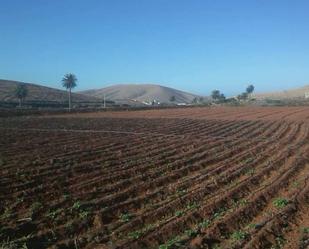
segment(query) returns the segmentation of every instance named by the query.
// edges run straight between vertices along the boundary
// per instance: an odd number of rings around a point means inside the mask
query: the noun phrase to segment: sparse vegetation
[[[219,103],[220,103],[224,102],[226,98],[225,95],[218,90],[213,90],[211,94],[212,99],[216,102]]]
[[[17,129],[7,129],[0,137],[0,154],[6,160],[0,171],[3,197],[12,194],[0,208],[0,240],[9,239],[20,246],[24,243],[30,247],[38,241],[43,241],[50,247],[70,246],[80,248],[98,244],[107,245],[115,244],[121,249],[129,247],[162,248],[195,248],[210,242],[211,248],[240,248],[247,245],[264,245],[262,234],[268,229],[276,231],[267,242],[267,248],[279,248],[295,242],[305,246],[308,236],[308,228],[300,226],[292,221],[297,215],[300,225],[305,227],[303,198],[307,191],[305,187],[307,140],[307,122],[282,122],[275,119],[284,115],[303,115],[304,110],[281,112],[270,109],[266,113],[258,107],[256,113],[247,107],[235,108],[218,107],[206,108],[193,108],[111,113],[107,111],[100,113],[104,118],[83,119],[81,114],[73,114],[76,118],[37,117],[22,118],[9,126],[0,119],[2,127],[17,127]],[[30,233],[34,236],[28,240],[22,238]],[[269,120],[265,121],[258,117],[266,115]],[[101,131],[110,127],[115,132]],[[297,238],[291,238],[291,234],[299,234]],[[293,204],[297,195],[298,205]],[[215,239],[207,242],[207,237]],[[16,227],[20,233],[14,233]]]
[[[236,241],[240,241],[245,239],[247,237],[247,233],[243,231],[235,231],[231,236],[232,239]]]
[[[273,205],[277,208],[284,208],[289,202],[287,199],[279,197],[280,198],[278,198],[273,201]]]
[[[119,217],[122,222],[129,222],[132,218],[133,217],[132,214],[128,213],[124,213],[119,216],[121,217]]]

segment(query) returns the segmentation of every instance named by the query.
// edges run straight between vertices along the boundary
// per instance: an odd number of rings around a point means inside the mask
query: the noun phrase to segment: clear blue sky
[[[253,83],[258,91],[264,91],[301,86],[309,83],[309,0],[303,0],[232,0],[76,0],[0,0],[0,78],[39,83],[53,87],[61,88],[60,82],[63,75],[68,72],[75,73],[79,80],[77,91],[92,88],[99,88],[116,83],[156,83],[196,93],[207,94],[214,89],[220,89],[228,95],[242,91],[248,83]]]

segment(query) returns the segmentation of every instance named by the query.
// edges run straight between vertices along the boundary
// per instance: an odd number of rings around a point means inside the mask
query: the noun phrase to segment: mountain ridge
[[[309,84],[303,85],[305,86],[295,88],[277,91],[260,93],[254,93],[253,96],[254,98],[259,99],[267,99],[265,98],[274,99],[288,99],[305,98],[309,98]]]
[[[156,101],[164,103],[176,102],[177,103],[191,103],[194,98],[200,97],[200,95],[190,93],[180,90],[164,86],[157,84],[153,84],[149,83],[139,84],[128,83],[126,84],[117,84],[102,88],[96,89],[92,89],[78,92],[80,93],[91,96],[103,99],[105,94],[106,99],[111,100],[128,99],[137,101],[142,102],[149,102]],[[174,97],[176,101],[170,101]]]

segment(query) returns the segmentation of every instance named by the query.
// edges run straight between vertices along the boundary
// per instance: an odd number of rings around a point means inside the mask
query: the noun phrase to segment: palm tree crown
[[[62,83],[63,87],[68,88],[66,89],[71,89],[75,87],[76,87],[77,83],[76,85],[77,80],[76,76],[74,74],[70,73],[71,74],[65,74],[62,80]]]

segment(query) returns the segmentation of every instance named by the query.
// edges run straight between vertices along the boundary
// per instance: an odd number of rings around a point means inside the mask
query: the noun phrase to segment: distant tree
[[[28,90],[26,85],[24,84],[18,84],[15,89],[14,92],[15,97],[19,99],[19,105],[21,108],[22,104],[22,101],[25,99],[28,94]]]
[[[253,85],[249,85],[246,89],[246,91],[250,96],[251,92],[252,94],[254,90],[255,89]]]
[[[213,90],[211,94],[211,97],[215,100],[219,100],[221,95],[220,91],[218,90]]]
[[[176,97],[175,96],[171,96],[170,98],[170,102],[175,102],[176,101]]]
[[[71,93],[72,89],[76,87],[77,85],[77,79],[75,75],[71,73],[69,74],[65,74],[62,80],[62,84],[64,88],[65,87],[68,91],[69,95],[69,110],[71,110]]]
[[[220,102],[224,102],[226,98],[225,95],[218,90],[213,90],[211,94],[211,96],[215,101]]]
[[[225,95],[222,93],[221,92],[219,99],[220,102],[224,102],[226,99]]]
[[[204,98],[203,97],[199,97],[198,101],[201,103],[205,102],[204,101]]]

